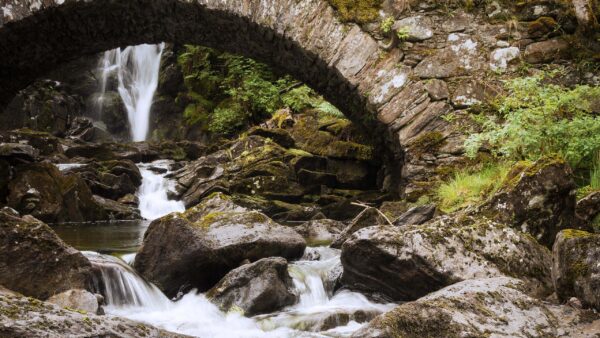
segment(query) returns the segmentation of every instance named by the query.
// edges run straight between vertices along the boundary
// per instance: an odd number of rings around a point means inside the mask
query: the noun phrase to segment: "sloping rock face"
[[[0,211],[0,284],[10,289],[38,299],[45,299],[55,294],[71,289],[86,289],[91,281],[91,264],[79,251],[67,245],[45,224],[29,215],[21,217],[13,209],[3,207]]]
[[[495,278],[467,280],[445,288],[413,302],[406,303],[389,312],[377,317],[365,327],[354,334],[353,337],[367,338],[402,337],[412,338],[437,337],[482,337],[486,336],[527,338],[532,337],[596,337],[600,316],[589,311],[583,311],[564,306],[552,305],[531,297],[524,292],[523,281],[506,277]]]
[[[193,287],[205,292],[230,271],[239,266],[245,260],[256,261],[260,259],[275,256],[292,259],[301,257],[306,245],[304,239],[292,229],[279,225],[260,212],[248,210],[237,205],[224,195],[216,194],[182,214],[172,214],[152,222],[145,235],[144,242],[136,257],[134,266],[144,277],[153,282],[169,296],[174,296],[182,286]]]
[[[82,179],[74,175],[62,175],[55,165],[48,163],[29,163],[14,167],[15,175],[8,185],[7,205],[24,214],[30,214],[39,219],[46,222],[79,222],[91,220],[102,220],[107,218],[105,211],[98,206],[93,200],[91,191]]]
[[[577,230],[568,229],[561,231],[558,235],[553,248],[553,263],[552,276],[557,295],[561,300],[565,301],[572,297],[577,297],[583,305],[600,310],[600,261],[600,235]]]
[[[293,304],[297,301],[297,295],[292,292],[293,283],[287,269],[287,261],[282,258],[264,258],[250,264],[246,264],[231,271],[216,285],[207,292],[207,297],[224,311],[227,312],[232,309],[242,309],[245,316],[250,316],[272,312]]]
[[[57,305],[22,296],[0,291],[0,336],[8,338],[14,338],[29,337],[33,338],[42,337],[135,337],[164,338],[189,337],[158,329],[143,323],[112,316],[99,316],[92,313],[84,313],[62,308]]]
[[[558,232],[571,226],[575,219],[576,193],[572,170],[564,161],[558,159],[544,158],[532,164],[522,162],[516,164],[509,173],[503,186],[482,209],[493,213],[496,219],[521,231],[529,233],[544,245],[551,247]]]
[[[395,300],[413,300],[451,284],[474,278],[506,276],[515,276],[525,281],[531,294],[546,295],[551,293],[552,285],[550,273],[551,259],[550,252],[530,237],[498,223],[479,217],[453,215],[452,217],[443,216],[423,225],[398,227],[388,226],[369,227],[356,232],[343,244],[341,258],[344,269],[342,283],[351,288],[373,293],[378,293]]]

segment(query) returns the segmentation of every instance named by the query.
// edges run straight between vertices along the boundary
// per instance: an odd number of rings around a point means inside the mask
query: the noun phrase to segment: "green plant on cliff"
[[[466,207],[472,205],[476,205],[480,203],[499,189],[510,169],[510,165],[503,163],[487,164],[483,169],[475,171],[471,169],[457,172],[452,179],[440,185],[436,191],[436,195],[441,210],[445,212],[452,212]]]
[[[190,125],[197,125],[212,133],[219,134],[231,134],[248,126],[262,121],[272,116],[279,108],[288,107],[297,114],[309,109],[315,109],[327,114],[332,112],[341,116],[340,112],[310,88],[288,76],[279,77],[266,65],[241,56],[218,52],[206,47],[186,45],[178,56],[178,64],[182,71],[187,92],[179,98],[187,104],[184,113],[185,120]]]
[[[519,160],[523,159],[536,160],[543,156],[557,154],[564,158],[575,168],[589,166],[593,153],[600,148],[600,118],[594,115],[592,109],[592,102],[600,96],[600,88],[583,85],[569,88],[550,83],[558,73],[550,72],[531,77],[519,78],[506,82],[507,95],[500,98],[496,104],[497,109],[496,114],[491,114],[483,117],[482,126],[483,132],[471,135],[464,143],[468,156],[474,157],[482,146],[487,145],[495,155],[505,158]]]

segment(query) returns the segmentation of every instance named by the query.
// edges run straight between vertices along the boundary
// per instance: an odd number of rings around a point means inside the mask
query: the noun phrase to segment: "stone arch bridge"
[[[403,193],[409,184],[428,181],[427,173],[422,171],[423,166],[459,156],[460,150],[449,150],[445,157],[424,159],[413,157],[409,166],[405,146],[421,139],[423,135],[448,137],[446,115],[452,111],[445,84],[422,79],[462,76],[487,66],[487,56],[479,55],[478,41],[463,33],[465,24],[459,20],[453,27],[440,28],[441,35],[427,28],[441,24],[426,16],[410,20],[424,20],[421,30],[414,32],[415,41],[434,38],[439,52],[425,60],[418,56],[409,64],[402,49],[383,50],[375,39],[355,24],[342,23],[336,17],[334,9],[324,0],[0,0],[0,108],[20,90],[61,63],[121,46],[164,41],[202,45],[260,60],[305,82],[341,109],[348,117],[362,125],[384,144],[386,173],[383,185],[386,189]],[[444,47],[440,43],[453,43]]]

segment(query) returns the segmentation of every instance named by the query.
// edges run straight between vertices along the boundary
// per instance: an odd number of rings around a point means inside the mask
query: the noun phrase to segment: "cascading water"
[[[306,249],[320,255],[320,260],[301,260],[290,264],[289,270],[300,297],[299,303],[276,313],[248,318],[236,312],[223,313],[203,295],[192,291],[176,302],[167,299],[156,287],[139,276],[125,262],[113,257],[89,252],[85,253],[95,267],[97,291],[103,294],[107,302],[106,309],[107,313],[148,323],[175,332],[201,337],[346,337],[363,325],[358,322],[364,322],[378,314],[392,309],[395,304],[379,304],[371,302],[361,294],[345,290],[339,291],[330,297],[324,282],[325,276],[340,263],[340,250],[319,247]]]
[[[168,192],[174,190],[174,182],[164,177],[168,174],[169,161],[157,161],[146,164],[138,164],[142,177],[142,184],[138,191],[139,205],[139,209],[142,217],[148,220],[153,220],[173,212],[181,212],[185,211],[185,204],[181,201],[169,200],[168,196]]]
[[[158,83],[160,64],[164,43],[156,45],[150,45],[144,44],[136,46],[130,46],[122,50],[119,48],[105,52],[100,64],[100,70],[102,75],[100,91],[103,95],[106,91],[108,79],[116,73],[118,81],[118,91],[127,111],[132,140],[137,142],[146,140],[148,134],[150,113],[152,102]],[[99,102],[100,112],[102,109],[102,94]]]

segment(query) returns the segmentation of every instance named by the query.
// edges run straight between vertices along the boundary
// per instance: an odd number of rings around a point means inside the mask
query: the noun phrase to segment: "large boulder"
[[[158,329],[152,326],[138,322],[114,316],[99,316],[92,313],[83,313],[79,311],[61,307],[51,303],[45,302],[0,290],[0,336],[5,338],[38,337],[128,337],[164,338],[189,337]]]
[[[585,306],[594,308],[600,311],[600,263],[600,235],[577,230],[568,229],[561,231],[558,235],[553,248],[553,263],[552,276],[557,295],[562,300],[567,300],[573,297],[577,297]]]
[[[70,173],[75,173],[82,178],[90,188],[93,193],[103,197],[115,200],[129,194],[135,194],[142,181],[142,176],[138,168],[132,160],[112,160],[110,161],[95,161],[80,167],[74,168],[69,170]]]
[[[529,233],[533,236],[542,244],[551,247],[557,233],[561,230],[571,226],[575,218],[576,193],[572,170],[563,160],[551,158],[543,158],[534,163],[524,162],[519,162],[512,167],[499,191],[487,202],[482,206],[481,210],[503,223],[507,224],[521,231]]]
[[[215,194],[184,213],[174,213],[152,222],[145,235],[143,244],[136,257],[134,266],[144,277],[153,282],[169,296],[175,296],[182,286],[189,286],[205,291],[213,286],[230,271],[239,266],[245,260],[256,261],[262,258],[277,256],[292,259],[301,257],[306,246],[304,239],[292,229],[278,224],[260,212],[248,210],[235,204],[226,195]]]
[[[552,288],[550,272],[551,258],[549,250],[539,244],[530,236],[517,232],[510,228],[486,219],[463,215],[453,215],[440,217],[424,225],[386,226],[367,227],[353,234],[343,245],[341,259],[344,268],[342,283],[351,288],[373,293],[379,293],[394,300],[413,300],[451,284],[464,280],[475,278],[503,276],[507,275],[517,277],[525,281],[532,294],[541,295],[549,294]]]
[[[14,162],[19,160],[26,161],[36,161],[39,155],[39,150],[31,146],[26,144],[16,143],[0,143],[0,157],[9,161]]]
[[[71,289],[87,289],[91,280],[91,264],[79,251],[67,245],[44,223],[28,215],[21,217],[14,210],[5,207],[0,212],[0,284],[10,289],[38,299],[45,299],[55,294]]]
[[[287,269],[287,261],[279,257],[261,259],[253,263],[243,265],[231,271],[215,286],[207,292],[207,297],[224,311],[228,312],[233,309],[241,309],[246,316],[250,316],[272,312],[293,304],[297,301],[297,296],[293,291],[293,283]]]
[[[517,337],[521,338],[540,337],[597,337],[597,329],[600,324],[600,316],[589,311],[583,311],[564,306],[550,305],[526,294],[523,282],[517,279],[505,277],[468,280],[452,285],[413,302],[406,303],[389,312],[377,317],[365,327],[355,333],[352,337],[369,338],[406,337],[410,338],[433,337]]]
[[[82,179],[75,175],[63,175],[54,164],[47,163],[29,163],[14,167],[14,177],[8,184],[7,205],[24,214],[30,214],[43,221],[52,223],[65,222],[77,222],[107,219],[106,213],[94,202],[91,191]]]

